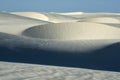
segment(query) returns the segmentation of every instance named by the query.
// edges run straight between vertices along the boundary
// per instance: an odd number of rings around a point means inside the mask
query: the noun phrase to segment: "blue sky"
[[[0,0],[0,11],[34,11],[49,12],[69,12],[76,11],[91,12],[120,12],[120,0]]]

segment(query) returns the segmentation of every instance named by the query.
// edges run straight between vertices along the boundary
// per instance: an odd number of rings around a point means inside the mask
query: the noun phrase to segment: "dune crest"
[[[51,23],[46,21],[34,19],[33,18],[29,18],[21,16],[15,15],[10,13],[0,12],[0,32],[2,32],[16,35],[20,35],[23,30],[24,32],[24,30],[29,28],[33,26],[46,24]]]
[[[55,23],[69,22],[74,22],[79,20],[73,17],[59,14],[50,12],[49,13],[41,12],[43,13],[39,12],[14,12],[10,14],[13,14],[26,17],[36,19],[50,22]]]
[[[49,18],[43,14],[42,13],[34,12],[13,12],[12,14],[23,16],[31,18],[40,20],[49,21]]]

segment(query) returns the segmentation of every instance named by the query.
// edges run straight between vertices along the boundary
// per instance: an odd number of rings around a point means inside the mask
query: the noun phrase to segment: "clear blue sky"
[[[92,12],[120,12],[120,0],[0,0],[0,11],[35,11],[48,12],[48,11],[52,12],[56,11],[54,12],[66,12],[77,11]]]

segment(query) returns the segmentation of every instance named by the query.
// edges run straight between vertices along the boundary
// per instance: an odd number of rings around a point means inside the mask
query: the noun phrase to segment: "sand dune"
[[[62,40],[60,39],[65,40],[84,40],[99,39],[120,39],[120,29],[118,29],[118,28],[106,25],[94,23],[84,22],[75,22],[71,23],[64,23],[54,24],[50,24],[38,26],[33,27],[24,31],[23,34],[24,35],[31,37],[45,39],[53,39]]]
[[[27,17],[40,20],[49,21],[49,18],[48,17],[43,14],[45,13],[42,13],[38,12],[40,13],[36,12],[14,12],[10,13],[13,14],[21,16]]]
[[[120,39],[112,39],[104,40],[106,39],[100,40],[81,40],[61,41],[53,40],[55,41],[49,40],[44,40],[33,38],[18,36],[2,33],[0,33],[0,60],[3,61],[12,62],[23,63],[27,63],[43,65],[50,65],[59,66],[72,67],[83,68],[99,70],[114,71],[120,71],[119,64],[120,60],[119,55],[120,57],[120,49],[119,43]]]
[[[84,21],[99,23],[114,23],[119,24],[120,22],[120,20],[115,18],[109,17],[98,17],[94,18],[89,18]]]
[[[5,33],[7,33],[11,35],[21,36],[30,38],[38,40],[48,41],[49,45],[52,39],[54,43],[55,40],[55,43],[59,43],[59,40],[61,46],[57,48],[58,50],[68,51],[71,47],[72,48],[74,52],[76,50],[84,52],[85,51],[89,51],[97,49],[99,49],[105,46],[110,45],[116,42],[119,42],[120,36],[120,30],[119,28],[112,25],[111,24],[107,25],[108,23],[119,24],[119,20],[117,19],[116,18],[115,14],[97,14],[99,15],[92,13],[89,14],[93,16],[88,17],[87,15],[89,15],[88,13],[84,13],[80,14],[82,12],[78,13],[59,13],[62,14],[64,15],[59,15],[58,13],[47,13],[29,12],[23,12],[5,13],[1,12],[0,14],[1,16],[0,25],[0,32]],[[84,50],[82,47],[74,47],[77,46],[76,43],[71,45],[69,41],[74,41],[72,42],[87,40],[107,40],[105,39],[110,40],[108,39],[113,40],[113,42],[111,41],[110,43],[106,44],[103,41],[103,44],[95,42],[97,47],[87,47],[87,46],[92,44],[87,44]],[[77,22],[76,22],[78,19],[72,17],[66,16],[65,17],[64,14],[67,15],[81,15],[81,16],[85,14],[86,16],[83,21]],[[51,22],[54,21],[58,22],[63,21],[63,23],[53,23],[51,24],[50,22],[46,21],[42,21],[42,19],[37,19],[39,18],[43,18],[43,20],[47,19],[51,20]],[[50,47],[46,46],[46,48],[54,50],[57,49],[55,48],[57,44],[56,44],[54,48],[53,43]],[[104,16],[108,16],[112,15],[112,17],[114,16],[115,18],[104,17],[100,17],[101,15]],[[65,47],[63,44],[62,46],[62,42],[64,43],[63,41],[68,42]],[[66,23],[66,19],[67,20],[73,21],[71,23],[69,22]],[[94,17],[96,16],[100,16],[98,18]],[[106,23],[104,24],[97,24],[99,23]],[[89,22],[84,22],[84,20],[88,21]],[[46,19],[46,16],[48,18]],[[82,46],[82,44],[79,45]],[[118,14],[117,16],[119,16]],[[87,17],[89,18],[86,18]],[[69,47],[70,45],[70,48]]]
[[[105,47],[119,42],[120,40],[120,39],[88,39],[72,40],[55,40],[47,39],[35,38],[20,36],[7,34],[5,33],[0,33],[0,39],[1,37],[0,44],[1,46],[9,48],[9,49],[14,48],[16,48],[14,49],[15,51],[17,47],[19,50],[19,48],[23,48],[25,47],[26,49],[29,48],[27,49],[31,48],[41,50],[46,50],[46,51],[48,50],[53,51],[68,52],[80,52],[85,53],[93,51],[104,48]],[[92,44],[92,48],[91,46]]]
[[[96,13],[74,12],[63,13],[51,12],[0,12],[0,80],[19,80],[17,79],[22,80],[26,79],[33,80],[41,79],[48,80],[48,79],[53,80],[53,79],[58,80],[88,80],[92,79],[101,80],[107,80],[105,79],[111,80],[116,79],[114,80],[119,80],[120,72],[119,64],[120,62],[120,57],[119,59],[120,53],[120,14],[118,13]],[[65,66],[61,68],[59,67],[52,67],[54,66]],[[67,67],[76,67],[79,69],[69,68]],[[46,65],[52,65],[51,67],[47,67]],[[27,63],[31,63],[31,65],[25,64]],[[19,63],[26,63],[24,64],[17,64]],[[110,72],[112,71],[118,71],[116,72]],[[102,70],[100,71],[95,71],[97,70]],[[35,64],[39,64],[40,65],[35,65]],[[83,68],[87,68],[88,69],[83,69]],[[12,62],[16,62],[16,64],[14,63]],[[7,62],[2,62],[5,61]],[[43,65],[45,66],[40,66]],[[105,70],[107,71],[102,71]]]
[[[118,18],[120,21],[120,14],[118,13],[82,13],[84,14],[79,14],[71,15],[69,15],[78,19],[85,19],[88,18],[86,19],[91,18],[101,17],[105,17]],[[68,14],[67,16],[69,16]]]
[[[42,45],[46,47],[43,47],[43,48],[48,49],[55,50],[55,49],[59,51],[61,50],[64,51],[78,51],[82,52],[86,51],[87,52],[102,48],[103,47],[119,42],[120,36],[120,30],[119,28],[114,26],[116,24],[116,25],[119,24],[119,21],[114,14],[98,14],[90,13],[91,16],[87,18],[88,13],[83,13],[81,14],[81,12],[79,13],[61,13],[59,14],[64,14],[62,15],[57,14],[59,13],[47,13],[29,12],[17,12],[5,13],[1,12],[0,14],[1,16],[0,25],[0,32],[5,33],[7,33],[11,35],[21,36],[30,38],[38,40],[42,41],[42,43],[48,41],[46,42],[52,45],[47,46],[48,45]],[[76,22],[78,19],[70,17],[69,16],[71,15],[83,15],[85,14],[86,16],[83,21],[77,22]],[[48,20],[48,19],[54,22],[54,21],[58,22],[63,21],[63,23],[51,23],[47,21],[43,21],[42,20],[43,17],[43,20]],[[103,16],[113,15],[112,16],[111,18],[108,17],[99,17],[102,15]],[[111,41],[107,43],[106,41],[104,42],[106,39]],[[91,47],[89,45],[93,45],[94,43],[95,42],[95,46]],[[69,20],[73,22],[67,22],[66,24],[66,20]],[[84,46],[80,43],[84,43],[87,45],[85,46]],[[52,39],[55,44],[52,44],[51,43]],[[106,23],[104,24],[97,24],[99,23]],[[58,44],[61,45],[56,48]],[[91,44],[91,40],[93,40],[93,41],[92,44]],[[100,39],[103,42],[99,42]],[[112,18],[114,15],[115,17],[115,18]],[[98,42],[95,41],[94,40],[98,40]],[[66,15],[70,15],[68,16],[63,16]],[[66,46],[63,45],[66,43]],[[94,17],[96,16],[100,16],[98,17]],[[114,25],[110,25],[113,24],[115,24]],[[85,41],[85,42],[82,41],[86,40]],[[83,22],[86,21],[88,22]],[[75,42],[78,41],[77,43]],[[117,16],[119,16],[118,14]],[[2,36],[1,38],[3,38]],[[60,40],[60,44],[59,42]],[[72,40],[72,44],[71,42]],[[90,40],[90,44],[89,42]],[[74,20],[75,19],[77,20]],[[71,48],[73,49],[70,49]]]
[[[70,17],[67,16],[54,13],[47,13],[43,12],[45,13],[35,12],[14,12],[11,14],[15,14],[21,16],[32,18],[46,21],[55,23],[68,22],[78,21],[79,20],[75,18],[68,16]]]
[[[43,23],[47,21],[37,20],[38,19],[28,18],[29,17],[19,16],[19,15],[11,14],[11,13],[7,13],[7,12],[0,12],[0,18],[1,18],[0,22],[2,22],[3,23],[5,21],[5,22],[15,22],[15,21],[19,23],[19,22],[24,22],[25,23],[25,22],[38,22],[41,21]],[[11,19],[12,19],[12,20]],[[14,21],[13,21],[14,20]]]
[[[16,35],[20,35],[22,31],[23,31],[28,28],[36,25],[41,25],[51,23],[49,22],[48,22],[40,20],[29,18],[24,17],[15,15],[9,13],[5,13],[1,12],[0,15],[0,32],[3,32]]]

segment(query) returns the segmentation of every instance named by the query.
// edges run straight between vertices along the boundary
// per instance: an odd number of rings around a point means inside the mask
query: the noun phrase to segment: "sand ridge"
[[[55,23],[68,22],[73,22],[74,20],[74,22],[79,20],[79,19],[69,16],[59,14],[50,12],[49,13],[43,12],[13,12],[10,14],[13,14],[26,17],[36,19],[50,22]]]

